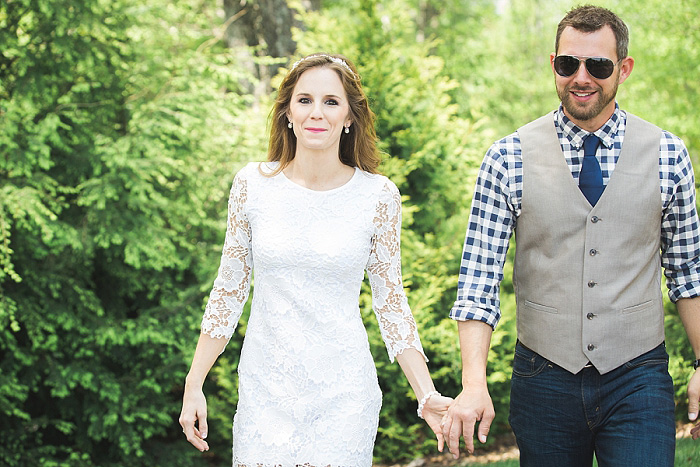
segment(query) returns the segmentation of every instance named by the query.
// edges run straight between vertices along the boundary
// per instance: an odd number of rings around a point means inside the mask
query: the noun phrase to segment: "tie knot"
[[[584,151],[584,156],[595,155],[598,146],[600,142],[600,140],[596,135],[591,133],[585,138],[583,143]]]

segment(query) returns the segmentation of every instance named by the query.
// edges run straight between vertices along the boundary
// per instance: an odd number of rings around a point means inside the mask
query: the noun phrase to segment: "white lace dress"
[[[313,191],[291,182],[283,173],[271,178],[259,174],[258,163],[249,164],[236,175],[230,194],[227,230],[220,268],[202,321],[202,331],[214,337],[231,338],[246,301],[253,269],[255,283],[251,313],[239,361],[239,400],[233,426],[233,465],[251,467],[351,467],[370,466],[382,397],[358,304],[361,284],[367,271],[372,289],[373,305],[391,361],[407,347],[423,352],[417,330],[402,287],[400,256],[401,199],[397,187],[384,176],[369,174],[358,169],[348,183],[330,191]]]

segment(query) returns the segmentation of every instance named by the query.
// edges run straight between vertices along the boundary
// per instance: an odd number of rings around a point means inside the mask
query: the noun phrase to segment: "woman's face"
[[[287,117],[293,123],[293,130],[297,139],[297,154],[301,151],[327,151],[337,157],[341,134],[345,126],[350,126],[349,105],[345,91],[337,72],[327,67],[314,67],[302,73],[294,88]]]

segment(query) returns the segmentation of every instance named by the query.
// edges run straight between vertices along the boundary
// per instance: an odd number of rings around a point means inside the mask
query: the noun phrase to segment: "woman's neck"
[[[286,177],[293,182],[311,190],[322,191],[330,190],[341,186],[348,182],[352,177],[355,169],[342,163],[338,157],[331,158],[326,156],[320,157],[302,153],[298,153],[292,161],[283,171]]]

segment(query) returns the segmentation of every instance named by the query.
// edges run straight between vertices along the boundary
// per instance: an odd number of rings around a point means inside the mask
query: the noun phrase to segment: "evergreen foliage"
[[[234,160],[252,158],[246,154],[231,154],[233,146],[245,150],[247,138],[238,133],[249,102],[236,89],[240,76],[220,46],[207,42],[221,18],[203,16],[202,4],[172,9],[168,1],[147,2],[74,0],[57,5],[31,0],[3,2],[0,18],[0,235],[0,410],[6,421],[0,429],[0,464],[9,466],[56,465],[186,465],[193,454],[184,443],[175,443],[181,386],[187,366],[182,356],[197,328],[204,292],[212,281],[212,264],[217,264],[223,235],[221,221]]]
[[[211,450],[203,456],[186,443],[177,424],[183,380],[194,349],[203,308],[217,270],[224,235],[227,194],[234,172],[246,162],[266,158],[266,119],[272,100],[251,95],[257,84],[243,55],[225,48],[223,6],[207,0],[62,0],[0,0],[0,387],[0,466],[230,465],[231,421],[237,400],[236,368],[247,321],[247,312],[205,385],[209,408]],[[304,12],[300,2],[287,2],[299,9],[296,57],[317,51],[340,52],[356,62],[374,111],[384,159],[382,171],[397,183],[404,197],[403,264],[404,280],[438,390],[453,397],[462,389],[456,325],[446,317],[455,297],[459,261],[476,172],[485,151],[493,141],[558,105],[548,60],[558,19],[576,2],[565,0],[548,1],[326,0],[317,11]],[[696,161],[700,132],[694,104],[699,98],[700,39],[699,0],[681,2],[616,0],[605,4],[626,19],[631,31],[630,54],[637,59],[633,75],[620,89],[621,106],[683,137]],[[397,463],[436,451],[431,431],[415,415],[415,399],[398,366],[389,364],[371,307],[369,287],[364,285],[360,301],[384,397],[375,455],[378,463]],[[493,336],[488,379],[497,415],[491,438],[506,432],[510,373],[515,334],[511,249],[502,289],[502,321]],[[666,302],[667,338],[680,418],[685,417],[685,390],[692,353],[673,305]],[[279,63],[279,59],[261,56],[260,64]]]

